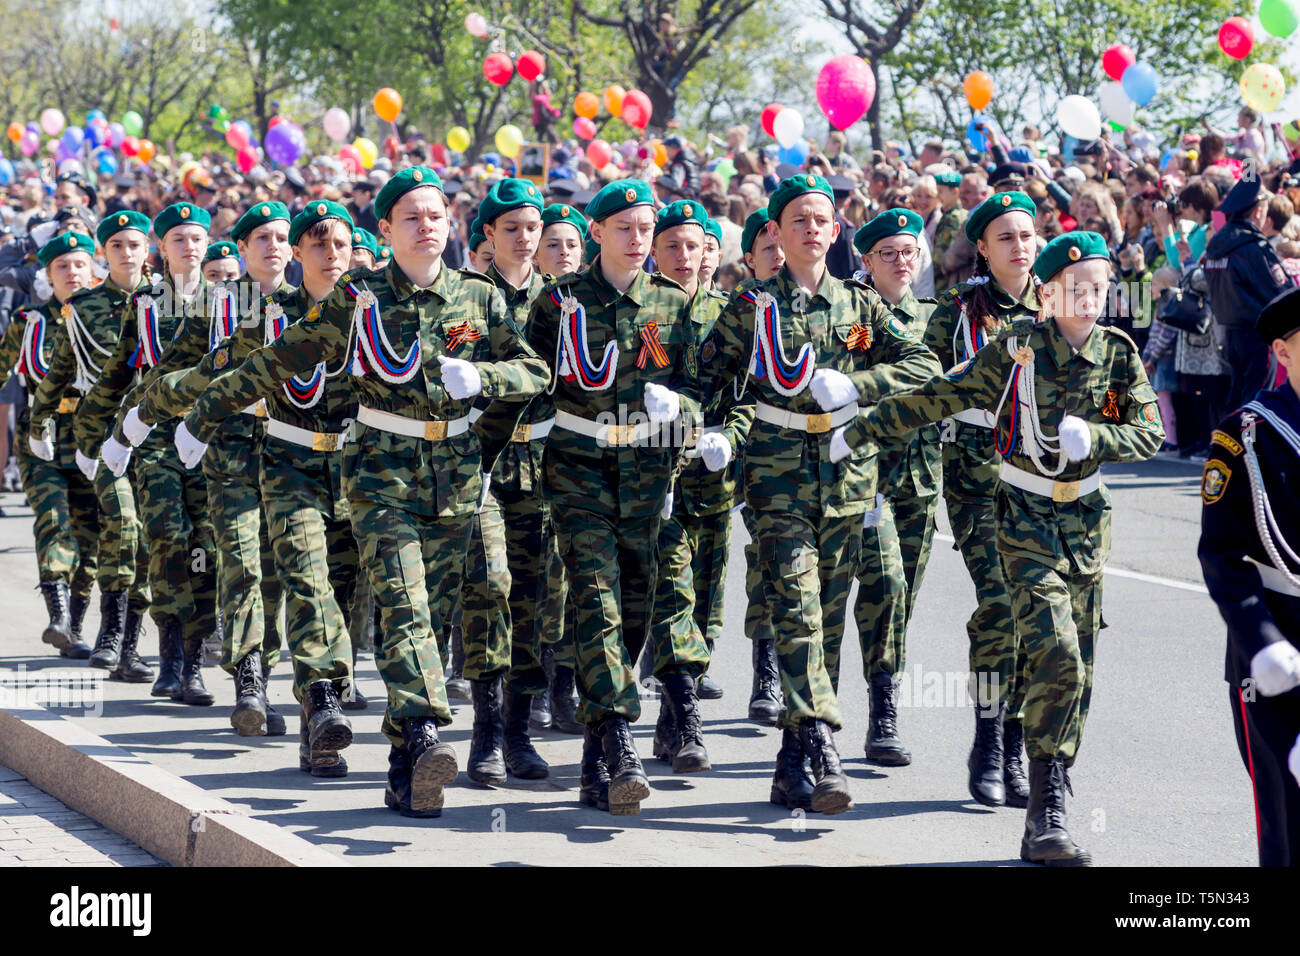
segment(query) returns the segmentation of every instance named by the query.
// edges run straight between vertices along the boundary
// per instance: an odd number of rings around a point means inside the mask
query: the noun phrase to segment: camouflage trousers
[[[575,665],[575,654],[573,638],[573,609],[569,594],[568,582],[563,560],[559,554],[558,537],[551,517],[548,553],[546,564],[546,599],[542,615],[544,621],[542,639],[544,645],[550,645],[553,649],[555,665],[573,669]]]
[[[657,514],[647,518],[620,518],[551,505],[555,529],[569,584],[569,598],[573,606],[572,628],[579,699],[578,718],[591,727],[616,714],[634,723],[640,716],[640,705],[634,665],[649,635],[656,578],[656,553],[660,519]]]
[[[215,631],[218,560],[207,494],[207,481],[200,472],[184,469],[170,440],[161,437],[149,439],[132,454],[134,482],[149,558],[150,612],[161,633],[167,621],[179,621],[182,625],[186,648],[194,648]]]
[[[751,514],[762,572],[765,600],[770,609],[785,703],[780,724],[794,730],[805,718],[816,717],[838,731],[842,724],[831,668],[837,668],[846,617],[848,598],[860,554],[862,515],[834,517],[796,515],[783,512],[756,511]]]
[[[58,459],[47,463],[31,453],[26,440],[27,431],[20,427],[16,432],[15,452],[25,495],[34,515],[35,550],[40,581],[67,581],[73,594],[89,597],[95,583],[100,524],[99,507],[93,487],[76,467],[60,467]]]
[[[675,511],[670,519],[661,523],[658,538],[658,573],[650,636],[655,677],[673,672],[681,672],[697,679],[707,671],[709,662],[708,638],[716,639],[722,628],[723,592],[728,556],[731,515],[725,510],[719,514],[696,517]]]
[[[937,495],[918,498],[902,498],[894,500],[878,495],[881,510],[879,523],[873,527],[864,527],[861,560],[858,576],[859,586],[855,615],[863,657],[864,675],[868,681],[876,673],[902,674],[906,661],[906,632],[932,546]]]
[[[489,490],[482,507],[471,519],[471,532],[460,591],[460,620],[465,658],[463,677],[472,680],[484,680],[503,675],[510,667],[510,603],[511,577],[504,516],[497,497]]]
[[[272,666],[278,662],[282,642],[279,624],[280,587],[264,518],[257,474],[244,477],[223,476],[207,478],[207,494],[220,560],[219,596],[223,623],[222,668],[229,674],[235,674],[239,661],[251,651],[260,649],[264,666]]]
[[[772,628],[771,615],[765,599],[761,569],[758,557],[757,537],[754,531],[754,523],[753,512],[745,508],[742,512],[746,529],[750,536],[750,542],[745,546],[747,607],[744,625],[745,634],[751,640],[774,640],[775,636]]]
[[[129,472],[117,478],[102,464],[95,474],[94,487],[99,506],[100,518],[98,582],[101,594],[128,592],[130,608],[138,612],[146,611],[150,602],[147,567],[148,557],[136,504],[136,497]]]
[[[341,453],[313,452],[270,437],[261,456],[260,483],[267,532],[275,561],[275,574],[285,598],[287,640],[293,664],[295,698],[302,702],[311,683],[325,679],[333,681],[340,696],[350,688],[352,646],[347,625],[355,597],[359,568],[358,549],[349,518],[349,510],[341,489]]]
[[[442,518],[425,517],[384,502],[353,497],[348,500],[353,531],[378,613],[376,664],[387,688],[387,705],[380,729],[393,745],[402,746],[401,729],[406,718],[433,718],[440,727],[451,723],[452,717],[446,696],[444,670],[436,636],[445,633],[459,596],[471,528],[471,515]]]

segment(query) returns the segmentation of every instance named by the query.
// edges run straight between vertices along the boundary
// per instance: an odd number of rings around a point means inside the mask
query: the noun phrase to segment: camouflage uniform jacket
[[[969,267],[950,270],[945,270],[942,263],[945,254],[958,238],[964,240],[964,224],[969,212],[963,207],[958,205],[943,214],[936,228],[934,240],[933,259],[934,287],[936,294],[945,292],[957,285],[967,277],[970,271]]]
[[[940,431],[938,426],[932,424],[921,427],[904,442],[881,442],[878,465],[880,476],[881,491],[893,501],[934,496],[939,492],[941,465]],[[917,299],[909,290],[897,305],[890,307],[894,315],[919,339],[923,336],[937,303],[933,298]]]
[[[63,306],[52,296],[40,305],[24,307],[15,311],[10,325],[0,344],[0,388],[7,384],[10,374],[22,374],[28,397],[28,404],[16,421],[15,440],[23,443],[25,449],[29,433],[36,438],[47,438],[53,442],[55,449],[54,463],[65,469],[75,469],[75,445],[72,438],[72,414],[57,412],[58,404],[72,389],[64,389],[56,398],[55,413],[39,421],[31,417],[32,402],[51,365],[55,342],[64,324]]]

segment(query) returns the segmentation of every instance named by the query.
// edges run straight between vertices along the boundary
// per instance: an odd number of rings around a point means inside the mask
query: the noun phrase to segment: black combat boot
[[[721,699],[724,693],[723,689],[717,684],[712,679],[707,672],[698,680],[696,689],[698,698],[710,700]],[[714,651],[714,642],[711,638],[705,640],[711,661]]]
[[[334,684],[330,679],[319,679],[308,685],[304,707],[308,720],[308,741],[313,760],[320,754],[341,751],[352,743],[352,730],[350,722],[342,712]]]
[[[805,753],[809,759],[813,776],[816,782],[810,804],[811,811],[829,815],[843,812],[853,808],[847,777],[843,774],[839,756],[835,747],[832,730],[824,721],[809,717],[800,722],[799,739]]]
[[[552,729],[567,734],[585,734],[585,727],[577,720],[577,702],[576,683],[574,670],[567,666],[556,664],[554,668],[554,675],[550,687],[550,709],[552,720]]]
[[[135,683],[148,682],[155,677],[154,670],[145,663],[138,653],[138,644],[143,622],[143,613],[127,605],[122,642],[117,665],[109,675],[110,680]]]
[[[482,785],[500,785],[506,783],[506,769],[503,752],[503,723],[501,691],[501,678],[469,681],[474,711],[474,715],[468,773],[471,780]]]
[[[695,680],[687,674],[679,672],[665,674],[661,682],[672,713],[675,730],[675,743],[672,756],[673,773],[694,773],[711,769],[709,758],[703,742],[700,714]]]
[[[504,762],[509,774],[524,779],[545,779],[549,774],[549,768],[545,760],[537,753],[528,735],[531,701],[530,697],[507,688],[505,694],[503,717]]]
[[[1004,718],[1004,760],[1003,771],[1007,806],[1018,808],[1026,808],[1028,804],[1029,787],[1023,766],[1024,733],[1022,721]]]
[[[275,710],[269,701],[270,677],[272,669],[272,665],[267,664],[264,657],[261,665],[262,685],[262,701],[266,714],[266,736],[281,736],[286,734],[286,722],[283,716]]]
[[[180,622],[173,619],[164,619],[159,626],[159,669],[158,676],[151,689],[151,695],[179,700],[181,696],[181,679],[184,657],[182,629]]]
[[[1075,844],[1067,831],[1067,818],[1065,806],[1065,791],[1070,788],[1068,774],[1062,759],[1058,758],[1037,758],[1029,761],[1030,794],[1028,800],[1026,823],[1020,854],[1022,861],[1040,863],[1050,866],[1091,866],[1092,861],[1089,853]]]
[[[649,797],[650,790],[629,725],[623,717],[615,716],[606,719],[600,726],[600,732],[610,776],[609,795],[609,812],[613,815],[637,815],[640,811],[640,802]]]
[[[547,685],[547,691],[533,697],[530,702],[529,727],[535,730],[543,730],[550,729],[553,723],[550,705],[550,695],[549,690],[554,678],[554,650],[552,645],[543,643],[541,651],[541,662]]]
[[[814,785],[806,766],[803,747],[794,731],[785,728],[782,735],[782,743],[776,759],[776,767],[771,787],[770,800],[775,805],[806,810],[811,809]]]
[[[235,682],[236,702],[229,720],[240,736],[246,737],[267,735],[267,718],[263,679],[262,657],[260,651],[254,650],[246,654],[236,665]]]
[[[868,761],[887,766],[905,766],[911,763],[911,753],[902,743],[898,735],[897,720],[898,688],[892,674],[883,673],[871,675],[869,688],[870,706],[869,731],[865,746],[865,753]]]
[[[352,643],[352,665],[350,675],[343,687],[343,691],[340,697],[341,706],[344,710],[353,711],[362,711],[368,708],[368,700],[360,691],[357,678],[357,645]]]
[[[457,625],[452,627],[450,640],[451,650],[451,667],[445,678],[446,693],[449,700],[455,700],[464,702],[472,700],[472,692],[469,681],[463,677],[465,658],[461,627]]]
[[[84,641],[82,637],[82,627],[89,603],[89,595],[70,594],[69,613],[71,639],[68,645],[60,649],[60,656],[67,658],[81,660],[88,659],[92,653],[92,649]]]
[[[390,745],[389,766],[384,800],[387,807],[398,811],[402,816],[420,818],[432,818],[441,816],[441,803],[437,808],[414,810],[411,805],[411,769],[409,755],[405,746],[399,747]]]
[[[61,650],[69,646],[72,640],[71,621],[69,605],[70,599],[69,585],[65,580],[44,580],[39,583],[46,604],[49,617],[49,621],[42,635],[43,642]]]
[[[601,739],[597,733],[590,728],[584,727],[584,738],[581,764],[579,802],[584,805],[608,812],[609,808],[609,791],[610,777]]]
[[[215,626],[211,634],[204,639],[202,646],[201,666],[212,666],[219,665],[224,651],[224,617],[220,607],[216,607],[213,611]]]
[[[101,593],[101,621],[94,648],[89,659],[90,666],[98,668],[111,670],[117,666],[120,657],[128,599],[126,591],[116,592]]]
[[[299,769],[315,777],[338,778],[347,776],[347,762],[337,751],[321,750],[313,753],[310,743],[309,722],[306,708],[300,708],[300,716]]]
[[[660,708],[655,730],[652,746],[652,754],[655,759],[671,764],[677,744],[678,738],[673,709],[670,704],[667,693],[663,692],[660,698]]]
[[[443,788],[454,781],[458,772],[456,755],[450,744],[439,740],[436,724],[432,717],[408,718],[403,723],[402,733],[410,767],[410,794],[407,804],[409,813],[399,805],[399,810],[407,816],[438,816],[443,804]]]
[[[195,706],[211,706],[215,701],[215,697],[204,684],[201,672],[204,648],[202,639],[184,643],[183,666],[181,677],[181,695],[179,699],[184,703]]]
[[[1001,702],[991,714],[977,704],[975,711],[976,730],[973,746],[968,759],[968,788],[973,798],[982,805],[993,807],[1003,806],[1006,802],[1006,793],[1003,779],[1004,765],[1003,734],[1003,719],[1006,707],[1005,702]]]
[[[783,699],[774,640],[768,639],[757,639],[752,641],[753,681],[749,706],[749,719],[772,725],[777,721],[783,708]]]

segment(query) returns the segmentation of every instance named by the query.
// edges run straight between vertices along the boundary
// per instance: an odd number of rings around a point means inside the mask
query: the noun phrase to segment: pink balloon
[[[613,152],[609,143],[601,139],[595,139],[586,147],[586,157],[596,169],[600,169],[608,165],[612,158]]]
[[[1228,19],[1221,26],[1218,35],[1219,46],[1226,55],[1234,59],[1240,60],[1248,56],[1253,46],[1254,39],[1253,28],[1250,22],[1242,17],[1236,16]]]
[[[29,130],[21,136],[19,143],[19,147],[24,156],[31,156],[39,149],[39,135]]]
[[[257,155],[249,145],[239,149],[236,155],[236,163],[241,173],[248,173],[257,163]]]
[[[594,138],[596,134],[596,127],[594,122],[590,119],[586,117],[578,117],[574,120],[573,127],[573,132],[580,140],[590,140]]]
[[[239,151],[250,145],[248,135],[242,126],[232,124],[225,134],[225,138],[229,146]]]
[[[652,105],[648,95],[638,89],[632,89],[624,97],[621,109],[621,118],[631,126],[639,130],[644,130],[650,121],[652,114]]]
[[[820,107],[832,126],[842,130],[856,122],[866,113],[874,99],[876,88],[875,77],[866,61],[852,54],[844,54],[833,58],[825,64],[819,73],[816,88],[817,99]]]
[[[1122,44],[1113,44],[1104,51],[1102,57],[1102,63],[1103,69],[1110,78],[1117,81],[1121,80],[1126,68],[1136,62],[1136,56],[1130,48]]]

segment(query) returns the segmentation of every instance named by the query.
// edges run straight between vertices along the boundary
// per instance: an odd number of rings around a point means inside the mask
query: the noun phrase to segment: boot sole
[[[145,683],[150,682],[156,679],[156,674],[152,673],[135,676],[131,676],[118,671],[114,671],[108,675],[108,680],[130,683]]]
[[[314,751],[326,751],[335,752],[346,748],[351,745],[353,738],[353,732],[349,723],[344,719],[330,721],[319,728],[313,728],[309,733],[309,746]]]
[[[680,753],[672,759],[672,769],[675,774],[685,774],[702,772],[711,770],[711,764],[707,755],[697,756],[686,756],[684,759]]]
[[[116,668],[119,660],[115,657],[111,659],[96,659],[93,653],[89,659],[89,666],[95,668],[107,670],[112,670]]]
[[[151,691],[151,696],[162,698],[177,699],[177,696],[170,687],[166,686],[162,687],[154,687]]]
[[[307,773],[314,777],[323,778],[341,778],[346,776],[348,768],[345,761],[340,759],[338,763],[330,766],[314,767],[300,758],[298,769],[302,772]]]
[[[603,812],[609,812],[610,808],[609,803],[607,798],[603,800],[596,794],[580,791],[578,799],[580,804],[594,808]]]
[[[197,696],[193,695],[187,696],[183,694],[176,699],[186,704],[192,706],[206,707],[211,706],[215,703],[215,697],[210,695],[206,696]]]
[[[230,717],[230,723],[240,737],[261,736],[267,735],[267,715],[258,708],[250,707],[241,708],[236,707]]]
[[[701,692],[697,691],[697,698],[701,700],[714,700],[723,699],[725,693],[720,689],[716,692]]]
[[[385,806],[390,809],[398,811],[401,816],[420,819],[439,818],[441,814],[441,809],[418,811],[408,807],[402,807],[391,791],[386,789],[385,794]]]
[[[60,631],[54,628],[47,627],[42,634],[42,642],[52,646],[61,650],[70,646],[72,642],[72,638],[70,632],[66,632]]]
[[[819,794],[816,787],[811,799],[810,810],[825,815],[833,815],[851,810],[853,806],[851,795],[845,790],[824,790]]]
[[[1069,857],[1034,858],[1028,850],[1022,845],[1019,858],[1025,862],[1053,867],[1068,868],[1089,867],[1093,865],[1091,856],[1086,850]]]
[[[532,780],[537,780],[549,778],[549,766],[543,761],[540,766],[536,766],[523,770],[517,770],[512,767],[507,757],[507,774],[521,779]]]
[[[614,816],[629,815],[640,815],[640,803],[649,797],[650,791],[647,779],[642,775],[633,774],[618,781],[611,781],[609,789],[609,812]]]
[[[779,717],[780,711],[769,712],[766,708],[755,708],[752,704],[747,714],[750,720],[769,725],[773,725],[778,721]]]
[[[973,800],[984,806],[991,807],[1001,807],[1006,805],[1007,801],[1004,793],[1002,799],[995,799],[986,795],[981,795],[972,782],[968,780],[968,790]]]
[[[883,751],[867,748],[864,755],[868,761],[883,766],[906,766],[911,764],[912,760],[910,754],[902,754],[896,751]]]
[[[441,810],[443,803],[443,788],[454,780],[459,772],[454,750],[447,744],[440,744],[425,751],[412,765],[410,809],[412,813],[422,813]]]
[[[793,809],[812,810],[812,803],[811,799],[805,800],[791,800],[774,787],[770,792],[770,802],[774,805]]]
[[[535,721],[531,718],[530,718],[528,727],[533,730],[547,730],[551,729],[553,725],[553,721],[547,721],[544,723],[539,721]]]

